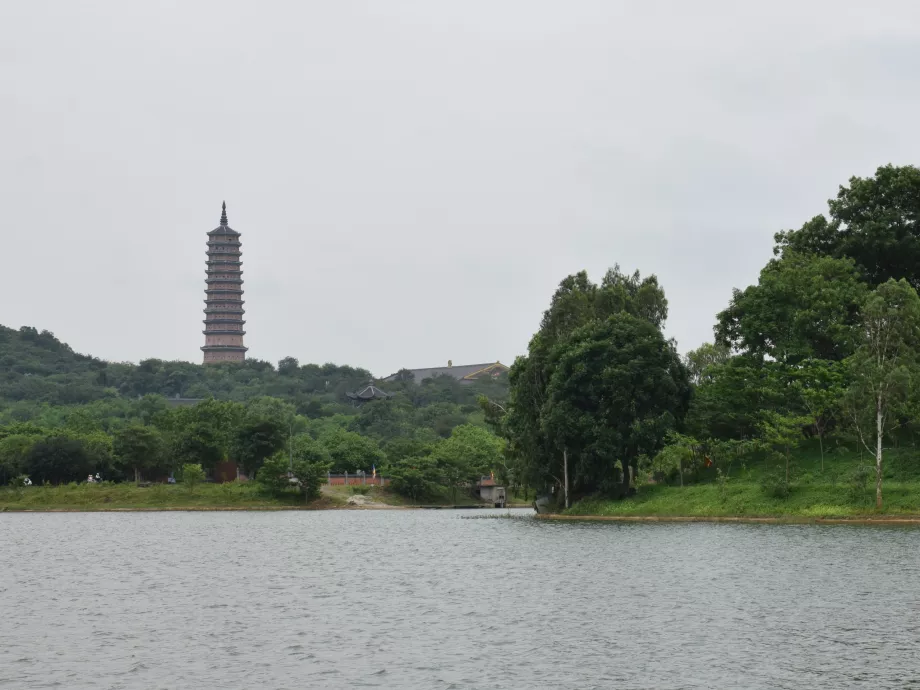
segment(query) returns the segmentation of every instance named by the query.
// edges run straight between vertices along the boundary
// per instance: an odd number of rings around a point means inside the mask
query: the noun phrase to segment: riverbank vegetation
[[[305,499],[316,499],[327,472],[387,476],[392,491],[414,502],[462,501],[472,487],[500,461],[503,443],[489,428],[477,399],[483,395],[502,401],[508,392],[506,375],[462,384],[450,375],[416,381],[407,370],[385,385],[389,398],[357,404],[346,395],[374,381],[369,372],[351,367],[303,365],[289,356],[275,366],[260,360],[207,366],[147,359],[138,365],[106,362],[76,353],[49,332],[27,327],[16,330],[0,328],[0,484],[58,485],[85,481],[90,474],[111,482],[165,482],[170,476],[182,482],[183,466],[200,466],[205,476],[218,482],[236,478],[237,465],[243,475],[260,483],[260,496],[299,488]]]
[[[322,486],[315,495],[307,495],[297,486],[287,486],[270,489],[260,482],[233,482],[219,483],[202,483],[191,488],[186,484],[115,482],[88,483],[84,482],[32,487],[0,487],[0,511],[205,510],[287,509],[406,508],[429,506],[474,506],[482,503],[467,494],[459,494],[455,500],[447,488],[434,492],[418,502],[387,487],[365,485],[343,486]],[[527,505],[522,499],[517,505]]]
[[[827,213],[775,235],[774,253],[753,285],[734,291],[714,320],[714,340],[680,356],[677,343],[664,335],[669,300],[655,276],[612,268],[596,283],[584,271],[562,279],[527,349],[505,377],[465,385],[446,375],[417,382],[405,371],[384,386],[392,396],[355,407],[346,395],[373,380],[366,370],[330,365],[303,365],[289,356],[275,366],[259,360],[206,366],[149,359],[137,365],[105,362],[79,355],[46,331],[0,329],[0,484],[67,484],[97,472],[114,481],[162,480],[186,466],[198,466],[210,479],[232,479],[230,460],[255,481],[251,500],[317,500],[327,472],[382,472],[392,480],[389,490],[416,504],[437,498],[464,501],[484,474],[514,490],[547,494],[554,510],[574,513],[728,515],[913,513],[920,462],[920,296],[920,169],[885,165],[869,178],[852,178],[828,204]],[[183,406],[181,398],[199,398],[203,401]]]
[[[766,263],[756,284],[734,292],[726,308],[715,317],[714,340],[678,358],[676,345],[662,334],[669,304],[655,276],[625,275],[615,268],[595,284],[583,272],[561,282],[527,351],[511,368],[508,404],[491,406],[488,419],[507,442],[505,455],[517,480],[550,493],[555,509],[574,513],[700,515],[920,513],[916,502],[920,456],[915,442],[920,418],[920,242],[920,169],[884,166],[872,178],[852,178],[828,204],[828,212],[775,236],[774,257]]]

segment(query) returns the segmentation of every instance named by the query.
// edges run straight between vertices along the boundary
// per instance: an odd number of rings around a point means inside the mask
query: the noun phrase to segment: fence
[[[347,473],[341,474],[327,474],[327,483],[332,486],[339,485],[363,485],[384,486],[390,483],[390,479],[379,475],[373,476],[365,473],[351,474]]]

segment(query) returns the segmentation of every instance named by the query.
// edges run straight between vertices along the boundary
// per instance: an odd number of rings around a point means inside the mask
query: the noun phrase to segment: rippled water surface
[[[920,688],[920,531],[896,528],[685,524],[546,523],[528,519],[470,519],[471,511],[334,511],[318,512],[0,514],[0,687],[18,688],[562,688]]]

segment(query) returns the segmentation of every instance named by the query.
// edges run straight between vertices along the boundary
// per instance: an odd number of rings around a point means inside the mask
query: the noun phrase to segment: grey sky
[[[598,280],[610,264],[657,274],[671,302],[667,331],[687,350],[710,338],[715,313],[727,304],[732,287],[748,285],[769,257],[773,233],[822,212],[838,185],[854,174],[869,176],[880,163],[920,163],[920,7],[916,2],[817,0],[792,2],[556,0],[217,1],[26,0],[0,3],[0,324],[48,329],[83,352],[114,360],[201,359],[205,233],[217,225],[222,199],[243,241],[249,357],[358,365],[384,376],[399,368],[503,360],[522,354],[556,285],[565,275],[586,268]]]

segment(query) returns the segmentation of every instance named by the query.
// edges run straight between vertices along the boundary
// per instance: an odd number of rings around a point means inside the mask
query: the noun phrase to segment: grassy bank
[[[255,509],[288,508],[303,505],[303,498],[293,493],[276,497],[261,491],[257,485],[248,485],[244,483],[212,484],[203,484],[190,491],[185,486],[161,484],[145,487],[139,487],[129,483],[92,485],[83,483],[58,486],[36,486],[20,489],[0,488],[0,510],[103,510],[126,509],[216,509],[226,508]],[[328,500],[314,502],[316,507],[331,507]]]
[[[884,505],[882,511],[876,511],[873,458],[844,448],[826,454],[822,468],[820,455],[816,449],[809,448],[796,454],[792,462],[792,479],[788,496],[777,496],[770,488],[770,479],[781,468],[763,461],[733,464],[722,469],[725,480],[681,486],[646,484],[639,486],[636,496],[617,501],[594,496],[577,502],[565,514],[574,516],[743,517],[767,517],[813,519],[824,518],[852,518],[890,516],[920,516],[920,454],[914,449],[887,450],[883,486]]]
[[[58,486],[33,486],[20,489],[0,488],[0,511],[30,511],[183,510],[247,510],[375,508],[411,508],[420,505],[479,505],[478,501],[461,493],[454,499],[447,494],[431,497],[416,504],[395,493],[380,487],[324,486],[320,498],[305,505],[302,495],[293,492],[279,495],[267,494],[257,483],[232,483],[222,484],[201,484],[192,491],[181,485],[158,484],[147,487],[139,487],[129,483],[117,484],[73,484]],[[350,505],[348,500],[354,496],[364,505]]]

